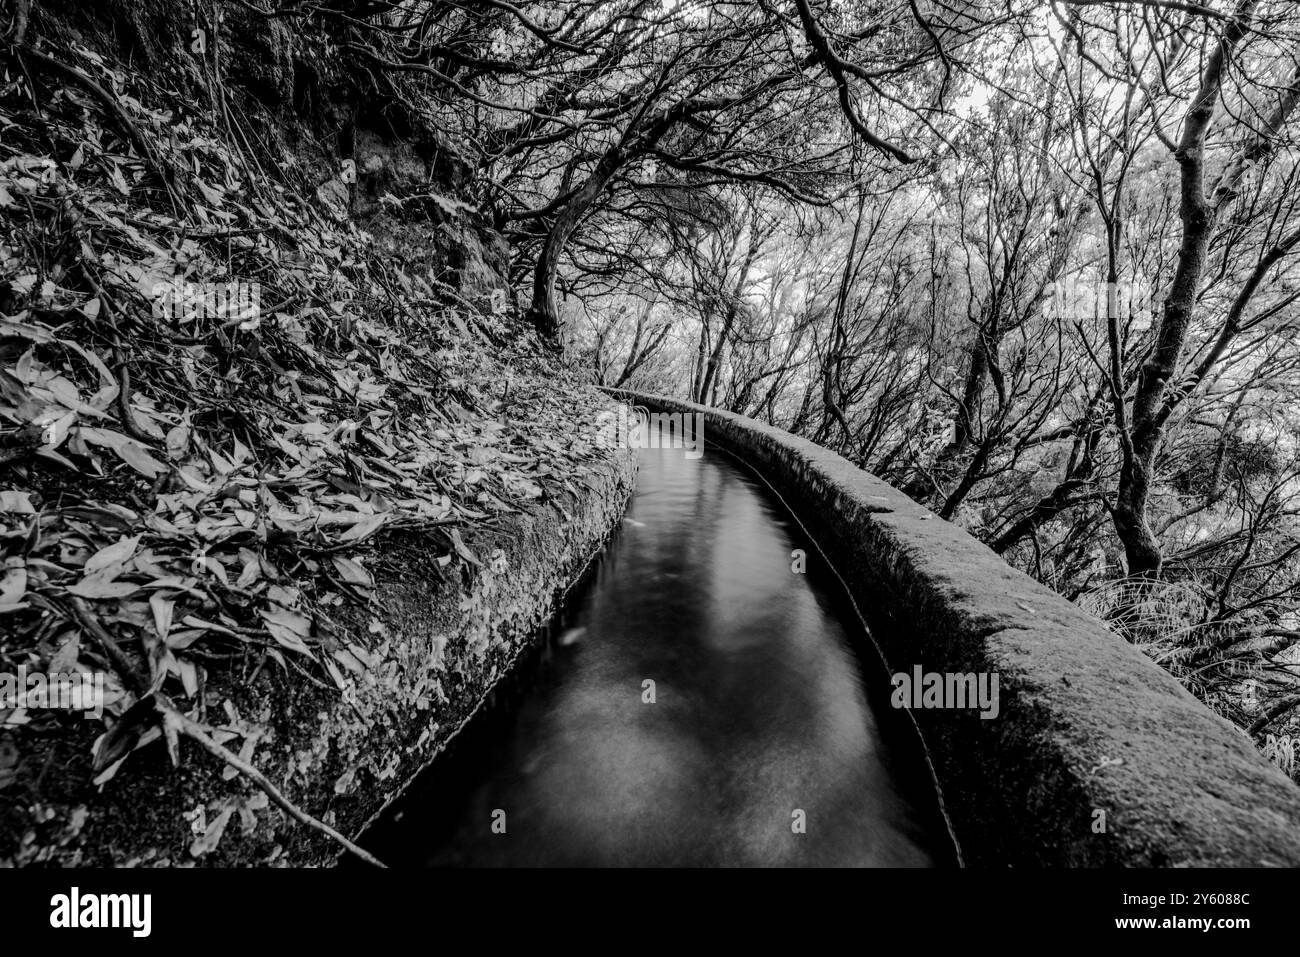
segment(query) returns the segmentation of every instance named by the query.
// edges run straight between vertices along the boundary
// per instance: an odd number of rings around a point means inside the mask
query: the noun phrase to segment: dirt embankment
[[[509,252],[472,205],[472,166],[450,132],[353,72],[327,31],[293,19],[266,21],[231,2],[224,21],[193,21],[173,3],[113,0],[97,6],[53,1],[34,4],[21,44],[5,47],[9,81],[0,91],[0,570],[0,670],[104,675],[102,719],[0,700],[0,861],[15,864],[320,864],[336,858],[341,846],[322,827],[351,838],[440,749],[529,639],[623,511],[634,462],[599,442],[593,418],[608,402],[555,360],[516,320],[506,279]],[[314,825],[295,822],[254,780],[258,775]]]

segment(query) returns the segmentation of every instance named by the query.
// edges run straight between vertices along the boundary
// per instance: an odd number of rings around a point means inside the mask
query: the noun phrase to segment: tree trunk
[[[1186,114],[1183,133],[1175,153],[1180,172],[1180,216],[1182,236],[1173,280],[1150,356],[1142,366],[1133,403],[1129,447],[1125,451],[1113,513],[1115,529],[1125,549],[1129,575],[1141,577],[1160,577],[1163,559],[1158,541],[1150,526],[1148,512],[1153,473],[1163,434],[1166,387],[1173,377],[1191,325],[1217,210],[1206,196],[1204,186],[1204,145],[1234,48],[1248,29],[1257,0],[1241,0],[1205,67],[1195,98]]]
[[[761,239],[756,221],[752,226],[747,252],[736,281],[723,305],[723,323],[717,340],[707,358],[697,401],[704,404],[714,404],[706,398],[711,392],[716,396],[718,374],[724,348],[727,344],[740,307],[740,299],[761,245]]]
[[[535,267],[532,297],[526,318],[544,339],[554,341],[558,338],[559,329],[558,306],[555,297],[555,284],[560,260],[568,241],[584,214],[588,211],[625,158],[622,142],[607,150],[591,173],[560,211],[550,229]]]

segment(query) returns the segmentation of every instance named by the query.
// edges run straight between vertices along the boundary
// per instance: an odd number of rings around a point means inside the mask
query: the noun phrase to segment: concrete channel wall
[[[652,395],[616,391],[615,397],[655,412],[703,414],[705,441],[732,452],[756,469],[786,501],[839,571],[868,623],[890,672],[996,673],[999,677],[999,714],[984,720],[977,710],[914,709],[966,864],[979,867],[1092,866],[1300,866],[1300,790],[1256,751],[1246,736],[1202,705],[1164,670],[1080,608],[1013,568],[971,536],[838,455],[796,436],[738,415]]]

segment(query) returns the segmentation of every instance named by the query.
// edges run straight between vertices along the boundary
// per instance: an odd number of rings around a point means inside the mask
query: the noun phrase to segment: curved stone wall
[[[1011,567],[976,539],[835,453],[743,416],[656,396],[616,390],[615,396],[654,411],[704,414],[704,439],[748,461],[784,498],[838,569],[868,623],[891,674],[921,672],[998,674],[998,715],[985,720],[973,709],[913,709],[966,862],[978,866],[1300,866],[1300,790],[1256,751],[1244,734],[1205,707],[1151,660],[1075,605]]]

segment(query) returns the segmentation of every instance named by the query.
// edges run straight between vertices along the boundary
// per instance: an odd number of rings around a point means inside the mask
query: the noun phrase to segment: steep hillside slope
[[[600,544],[625,501],[632,465],[585,425],[608,400],[582,386],[517,323],[505,275],[508,251],[465,200],[471,169],[447,136],[391,103],[377,103],[323,35],[300,35],[227,6],[227,23],[192,23],[171,4],[112,2],[97,7],[42,2],[6,47],[0,114],[0,672],[104,676],[85,714],[35,706],[12,686],[0,702],[0,861],[76,864],[325,863],[441,747],[550,613],[553,599]]]

